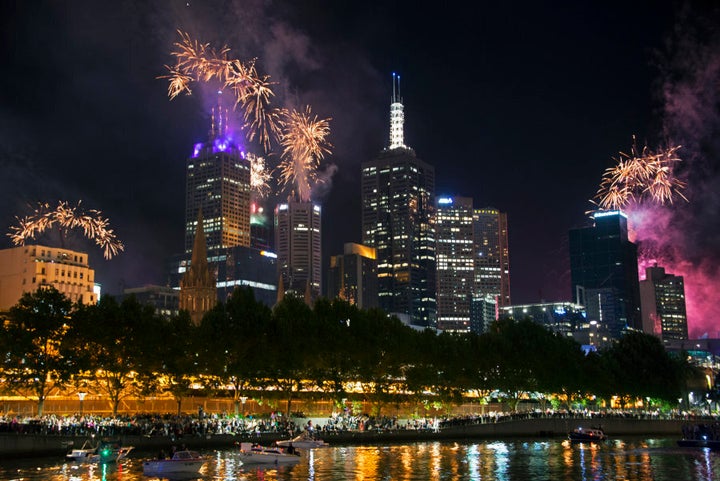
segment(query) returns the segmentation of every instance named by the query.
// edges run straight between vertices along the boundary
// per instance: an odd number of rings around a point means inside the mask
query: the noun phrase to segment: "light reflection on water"
[[[676,447],[673,439],[657,439],[615,440],[600,444],[575,444],[558,439],[544,440],[429,442],[392,445],[362,446],[342,446],[306,451],[297,465],[264,468],[244,466],[232,449],[202,452],[209,458],[200,475],[189,480],[220,481],[242,480],[251,481],[299,480],[318,481],[352,480],[356,481],[385,480],[462,480],[485,481],[542,480],[589,481],[608,479],[634,481],[681,481],[720,480],[720,457],[720,453]],[[126,462],[120,465],[79,465],[52,458],[0,462],[0,479],[24,481],[151,481],[160,479],[142,475],[142,460],[152,454],[134,451]]]

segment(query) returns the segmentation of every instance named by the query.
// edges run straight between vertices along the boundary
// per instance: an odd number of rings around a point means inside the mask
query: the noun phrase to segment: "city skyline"
[[[355,7],[330,4],[302,10],[284,2],[249,2],[224,4],[223,11],[191,2],[164,2],[150,7],[123,3],[114,8],[84,1],[62,6],[48,2],[43,9],[17,4],[3,6],[3,59],[11,74],[3,79],[0,118],[0,165],[4,170],[0,216],[4,232],[38,202],[78,201],[107,215],[127,250],[111,260],[103,261],[100,249],[78,237],[72,248],[86,251],[105,293],[118,294],[123,288],[164,281],[165,259],[183,250],[185,162],[196,143],[206,141],[212,94],[167,100],[166,83],[160,79],[179,28],[218,47],[225,43],[242,59],[258,58],[257,65],[275,81],[279,105],[313,105],[313,111],[329,121],[334,153],[325,159],[325,191],[315,193],[323,207],[323,223],[331,222],[334,229],[324,229],[323,270],[346,242],[360,242],[360,163],[374,158],[387,146],[392,72],[400,73],[405,110],[405,142],[436,170],[436,195],[471,196],[478,206],[492,206],[508,214],[513,303],[571,300],[567,232],[584,224],[602,174],[619,152],[628,150],[634,136],[654,147],[668,140],[684,145],[680,151],[690,180],[689,203],[679,202],[673,206],[687,221],[688,236],[673,238],[692,252],[686,263],[697,270],[706,284],[717,278],[717,202],[711,193],[719,184],[717,139],[697,147],[718,131],[717,113],[686,109],[692,99],[712,105],[702,83],[688,71],[700,64],[714,66],[719,59],[717,31],[700,40],[689,35],[707,13],[692,3],[682,9],[672,2],[545,9],[537,5],[495,6],[462,15],[417,9],[403,2]],[[693,317],[688,305],[690,335],[717,334],[718,326]],[[684,276],[687,290],[699,279],[669,266],[667,271]],[[718,295],[712,290],[706,296],[718,314]],[[679,57],[689,50],[697,53],[678,64]],[[719,72],[708,67],[711,86]],[[246,150],[261,154],[258,146],[246,145]],[[701,125],[699,136],[686,136]],[[11,247],[6,237],[0,247]]]

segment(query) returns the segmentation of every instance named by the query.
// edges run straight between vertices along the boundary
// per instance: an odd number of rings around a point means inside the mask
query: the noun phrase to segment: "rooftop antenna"
[[[392,75],[392,85],[393,91],[390,109],[390,149],[402,148],[406,147],[404,143],[404,109],[401,96],[400,95],[400,76],[393,72]]]

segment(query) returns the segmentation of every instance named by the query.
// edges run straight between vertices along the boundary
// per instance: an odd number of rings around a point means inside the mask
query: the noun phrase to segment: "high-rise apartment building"
[[[250,217],[251,213],[250,200],[250,163],[241,147],[234,142],[228,128],[227,111],[219,104],[213,110],[209,141],[194,145],[193,154],[186,162],[185,252],[190,254],[194,241],[198,214],[201,209],[205,220],[204,230],[207,237],[207,246],[208,250],[238,246],[250,246]]]
[[[293,292],[296,296],[308,298],[311,302],[320,295],[322,279],[321,270],[322,266],[321,257],[321,205],[311,202],[291,201],[277,205],[275,211],[275,241],[278,270],[285,293]]]
[[[656,263],[653,267],[646,267],[646,279],[639,281],[643,331],[649,334],[653,334],[659,337],[664,341],[671,340],[684,340],[688,338],[688,331],[683,277],[666,273],[664,267],[658,267]]]
[[[83,304],[96,304],[100,295],[95,291],[94,270],[90,268],[87,253],[41,245],[26,245],[16,247],[0,250],[0,311],[7,311],[18,302],[24,293],[33,292],[43,286],[52,286],[73,302],[79,302]]]
[[[328,273],[327,285],[328,299],[340,298],[345,300],[361,309],[366,309],[378,307],[378,296],[377,287],[378,283],[377,272],[377,262],[375,249],[364,245],[353,243],[345,243],[344,248],[344,254],[330,257],[330,267]]]
[[[597,322],[600,328],[609,331],[614,338],[620,337],[623,331],[628,328],[641,329],[637,252],[637,246],[628,239],[627,216],[620,211],[597,211],[593,216],[594,226],[569,230],[569,238],[571,281],[573,298],[577,303],[585,306],[588,320]]]
[[[500,308],[511,305],[510,284],[509,255],[508,228],[507,214],[491,207],[474,209],[473,216],[474,259],[474,274],[475,278],[473,299],[475,315],[472,322],[474,332],[484,332],[491,322],[498,317]]]
[[[436,204],[435,226],[436,234],[436,269],[437,329],[447,331],[466,332],[471,330],[471,307],[475,286],[475,275],[474,256],[475,250],[473,232],[473,202],[471,198],[463,197],[438,197]]]
[[[378,285],[379,307],[389,313],[409,319],[413,325],[436,326],[435,269],[435,235],[433,222],[435,173],[432,166],[417,158],[414,150],[405,145],[403,129],[404,109],[399,92],[399,78],[394,76],[390,115],[390,144],[376,158],[362,164],[361,192],[362,198],[362,243],[376,249],[378,266]]]

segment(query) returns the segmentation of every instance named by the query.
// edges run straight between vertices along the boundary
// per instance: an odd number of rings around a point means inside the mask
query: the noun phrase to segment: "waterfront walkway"
[[[258,420],[235,418],[157,415],[144,415],[110,418],[49,416],[39,419],[0,419],[0,458],[31,456],[62,455],[72,446],[79,446],[89,438],[112,437],[140,451],[155,451],[175,445],[195,449],[229,447],[245,440],[267,445],[277,440],[284,439],[308,427],[306,419],[286,422],[276,419]],[[680,436],[684,425],[702,422],[718,422],[716,417],[687,416],[663,416],[652,414],[616,412],[596,413],[579,412],[569,413],[532,412],[524,413],[401,420],[384,417],[377,420],[369,417],[330,417],[326,419],[310,419],[314,434],[331,444],[362,444],[436,440],[441,439],[503,439],[511,437],[536,437],[540,438],[563,437],[570,431],[579,426],[587,427],[600,425],[610,437],[639,435]]]

